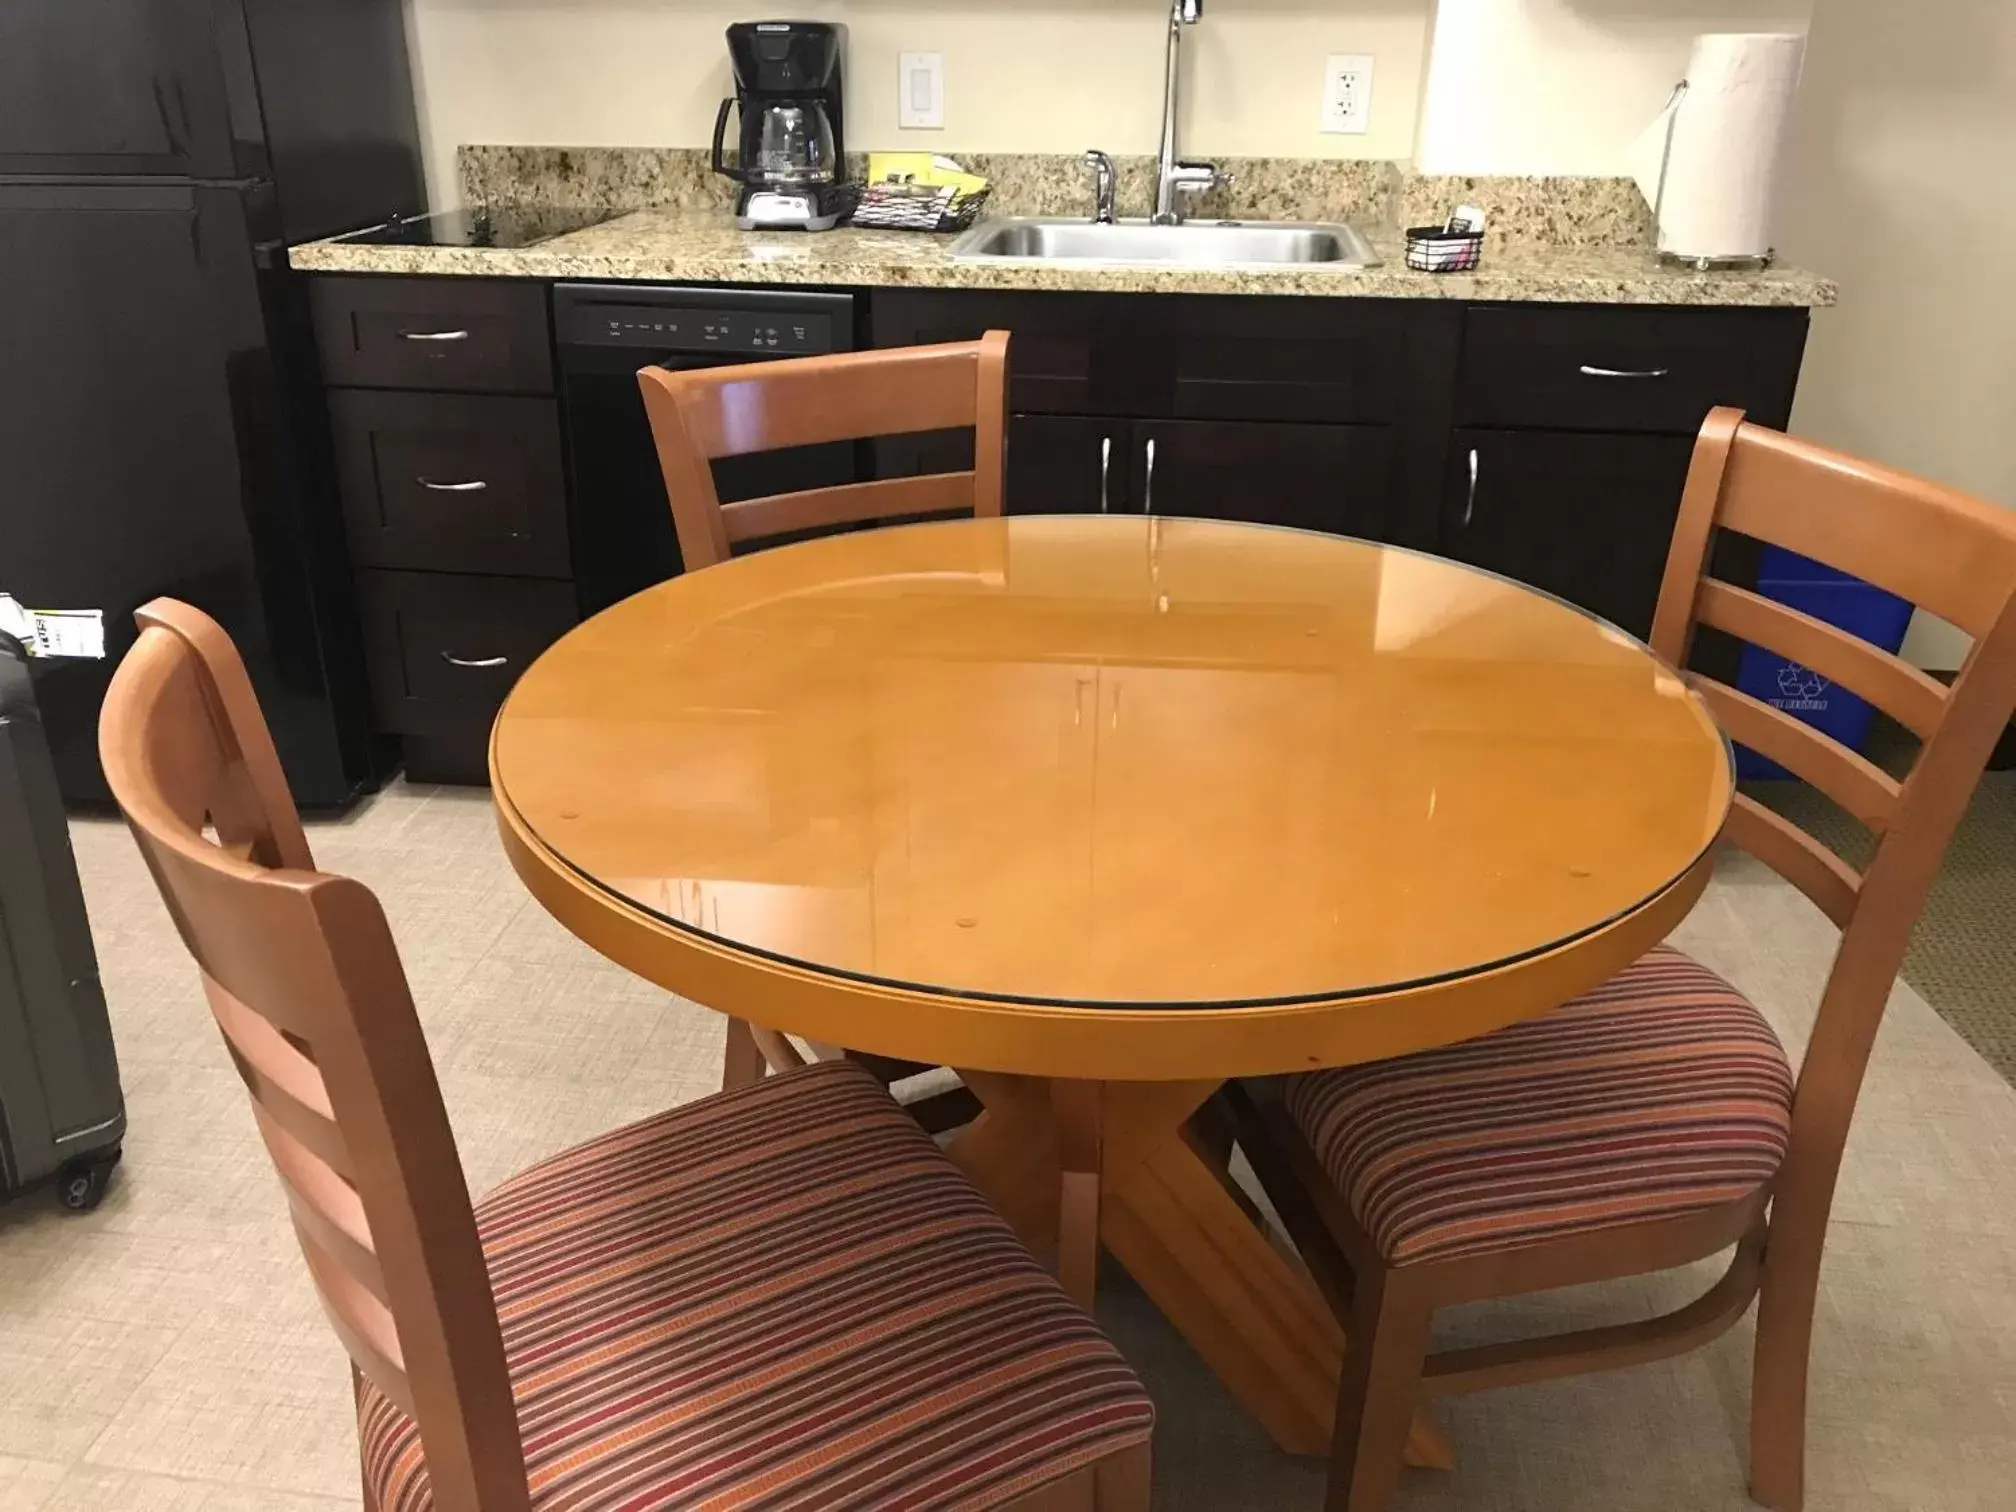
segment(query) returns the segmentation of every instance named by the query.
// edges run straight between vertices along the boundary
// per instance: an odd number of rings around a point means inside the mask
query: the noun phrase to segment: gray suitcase
[[[112,1036],[56,776],[20,643],[0,632],[0,1197],[53,1181],[64,1206],[79,1210],[97,1206],[120,1152],[125,1116]]]

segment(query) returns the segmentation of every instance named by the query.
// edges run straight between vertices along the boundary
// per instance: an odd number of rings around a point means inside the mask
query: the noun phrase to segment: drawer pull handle
[[[456,667],[472,669],[492,669],[508,665],[509,658],[502,655],[483,658],[465,658],[443,651],[439,653],[443,661]]]
[[[1479,451],[1473,448],[1468,451],[1467,463],[1468,469],[1468,481],[1462,521],[1463,527],[1468,529],[1473,519],[1479,473]]]
[[[1145,460],[1145,472],[1142,509],[1144,514],[1152,514],[1154,510],[1152,494],[1154,482],[1156,455],[1156,440],[1151,437],[1146,441],[1144,450]]]
[[[454,330],[424,331],[400,331],[401,339],[412,341],[443,342],[457,342],[469,339],[471,333],[464,328]]]
[[[1112,437],[1102,438],[1100,454],[1099,489],[1099,509],[1102,514],[1109,512],[1108,488],[1112,442]]]
[[[1665,367],[1635,370],[1621,370],[1587,364],[1581,364],[1578,371],[1585,376],[1607,379],[1657,379],[1670,376],[1670,369]]]
[[[440,482],[423,477],[415,479],[421,487],[431,491],[461,493],[484,491],[489,487],[487,481],[479,479],[453,482]]]

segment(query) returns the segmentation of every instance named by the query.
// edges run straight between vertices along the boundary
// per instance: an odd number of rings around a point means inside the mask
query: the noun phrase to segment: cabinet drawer
[[[1171,389],[1168,412],[1180,418],[1268,421],[1351,422],[1389,420],[1398,412],[1401,387],[1395,380],[1405,313],[1379,303],[1342,300],[1265,301],[1236,297],[1185,300],[1139,333],[1140,350],[1152,355],[1166,342],[1166,369]]]
[[[558,419],[551,399],[334,390],[329,393],[340,489],[353,560],[363,566],[567,577],[571,569]]]
[[[553,367],[544,285],[532,281],[429,278],[317,277],[311,284],[311,302],[324,379],[331,385],[531,393],[552,393]]]
[[[519,579],[365,570],[357,575],[374,704],[383,729],[400,734],[454,733],[488,725],[501,701],[531,661],[577,621],[572,585]]]
[[[1688,434],[1697,431],[1708,410],[1721,404],[1743,408],[1765,424],[1784,425],[1789,411],[1807,324],[1804,312],[1676,309],[1474,308],[1469,311],[1455,408],[1457,424],[1494,427],[1542,427]]]

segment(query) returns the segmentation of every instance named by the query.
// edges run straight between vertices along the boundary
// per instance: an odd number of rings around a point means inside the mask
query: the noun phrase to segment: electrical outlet
[[[899,127],[906,129],[942,129],[944,125],[944,62],[942,52],[906,52],[899,55]]]
[[[1326,58],[1321,106],[1321,131],[1328,133],[1361,134],[1368,130],[1371,102],[1374,58],[1370,55],[1331,55]]]

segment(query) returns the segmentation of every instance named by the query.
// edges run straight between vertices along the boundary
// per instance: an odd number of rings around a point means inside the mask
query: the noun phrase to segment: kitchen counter
[[[951,238],[924,233],[848,229],[819,233],[740,233],[716,211],[671,208],[634,211],[593,227],[521,249],[360,245],[322,240],[290,249],[292,267],[319,272],[818,286],[1065,290],[1101,292],[1288,295],[1627,305],[1811,307],[1834,305],[1837,287],[1819,274],[1783,265],[1760,272],[1696,273],[1662,266],[1644,246],[1510,246],[1487,250],[1482,267],[1471,274],[1424,274],[1405,268],[1401,235],[1393,228],[1364,228],[1383,263],[1367,270],[1299,264],[1257,271],[1201,268],[1041,266],[956,262],[946,254]]]

